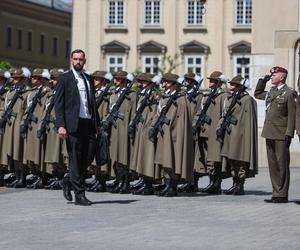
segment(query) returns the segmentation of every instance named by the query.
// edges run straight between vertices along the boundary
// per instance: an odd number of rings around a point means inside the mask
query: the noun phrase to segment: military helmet
[[[201,82],[202,78],[201,76],[192,72],[189,72],[185,74],[184,77],[185,79],[189,79],[193,80],[196,84],[199,84]]]
[[[34,69],[32,73],[32,77],[36,77],[35,76],[44,78],[49,80],[50,78],[50,74],[48,69],[45,69],[38,68]]]
[[[62,74],[63,74],[64,71],[61,69],[54,68],[49,71],[51,78],[54,77],[52,78],[57,78]]]
[[[132,74],[125,71],[119,71],[115,73],[114,77],[117,78],[125,79],[129,81],[133,81],[134,77]]]
[[[218,71],[215,71],[211,73],[209,77],[207,77],[207,79],[220,81],[220,82],[224,83],[227,82],[227,78],[222,72]]]
[[[11,76],[12,78],[16,77],[29,78],[31,75],[31,73],[29,69],[25,67],[21,67],[23,68],[13,68],[10,70]]]
[[[139,81],[153,82],[152,81],[153,76],[154,78],[154,74],[146,73],[142,73],[138,75],[136,79]]]
[[[184,80],[184,78],[183,77],[179,77],[177,74],[169,73],[165,73],[167,74],[163,74],[162,79],[162,81],[174,82],[175,83],[183,84]]]
[[[246,88],[249,88],[250,87],[250,83],[249,83],[248,79],[245,78],[240,75],[238,75],[234,77],[229,81],[227,82],[230,84],[232,84],[245,85]]]
[[[109,81],[111,81],[113,79],[113,75],[109,72],[105,71],[100,71],[98,70],[92,73],[94,74],[90,75],[94,78],[98,77],[99,78],[103,78]]]

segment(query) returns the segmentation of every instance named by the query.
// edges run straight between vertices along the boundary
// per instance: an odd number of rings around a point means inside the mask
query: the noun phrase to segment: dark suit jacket
[[[62,127],[66,128],[68,133],[72,133],[77,131],[79,117],[80,111],[80,96],[75,77],[71,70],[59,76],[58,82],[56,86],[56,92],[54,98],[55,107],[56,125],[57,128]],[[90,92],[90,97],[92,113],[92,119],[95,126],[99,126],[100,122],[99,116],[96,108],[95,97],[95,91],[93,81],[89,75],[85,74],[85,76],[88,81]]]

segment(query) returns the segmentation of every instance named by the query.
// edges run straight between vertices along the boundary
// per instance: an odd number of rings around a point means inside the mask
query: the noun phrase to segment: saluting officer
[[[269,168],[273,191],[271,199],[266,199],[265,202],[272,203],[288,203],[288,194],[290,179],[290,172],[289,168],[290,160],[290,153],[289,149],[291,141],[294,135],[295,127],[295,118],[296,106],[295,99],[297,95],[296,91],[287,86],[286,82],[288,71],[282,67],[276,66],[271,69],[271,73],[260,79],[259,80],[255,90],[255,98],[265,100],[266,108],[266,115],[262,133],[262,137],[266,138],[266,145]],[[271,79],[273,86],[269,91],[265,91],[266,83]]]

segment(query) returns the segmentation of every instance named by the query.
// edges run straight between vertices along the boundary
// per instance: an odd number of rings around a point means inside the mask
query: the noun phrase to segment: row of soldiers
[[[104,71],[95,71],[92,75],[96,91],[96,101],[101,120],[101,135],[98,140],[100,148],[90,169],[94,177],[85,179],[87,191],[121,193],[130,193],[148,195],[156,193],[160,196],[176,196],[178,192],[198,192],[198,179],[208,174],[210,179],[209,185],[199,191],[209,194],[221,194],[221,180],[232,175],[233,181],[232,187],[224,191],[225,194],[244,195],[244,180],[257,174],[257,125],[256,102],[248,93],[249,82],[239,75],[228,81],[225,75],[218,71],[212,72],[208,79],[208,90],[200,89],[204,79],[193,73],[187,73],[183,77],[170,73],[160,76],[147,73],[139,74],[135,79],[131,73],[123,71],[117,72],[114,76]],[[15,173],[5,176],[9,186],[17,188],[22,187],[56,189],[60,188],[59,182],[67,171],[67,156],[65,143],[58,137],[55,126],[54,100],[55,86],[62,71],[55,69],[49,71],[44,69],[33,69],[32,74],[25,68],[11,69],[11,76],[5,79],[5,72],[0,71],[1,92],[1,114],[0,119],[1,141],[1,176],[8,171]],[[11,87],[7,87],[6,79],[11,79]],[[130,186],[131,180],[140,179]],[[106,183],[113,176],[115,181]],[[230,88],[226,86],[227,80]]]

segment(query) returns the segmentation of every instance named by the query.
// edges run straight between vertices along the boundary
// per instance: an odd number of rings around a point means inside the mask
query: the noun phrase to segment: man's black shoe
[[[75,205],[88,206],[92,205],[92,202],[85,197],[85,195],[81,195],[79,196],[75,196]]]
[[[288,203],[288,199],[285,197],[273,197],[270,199],[265,199],[264,201],[267,203]]]
[[[71,192],[71,188],[69,180],[67,180],[64,178],[61,182],[61,184],[60,182],[63,191],[63,195],[66,200],[70,201],[74,200],[73,199]]]

